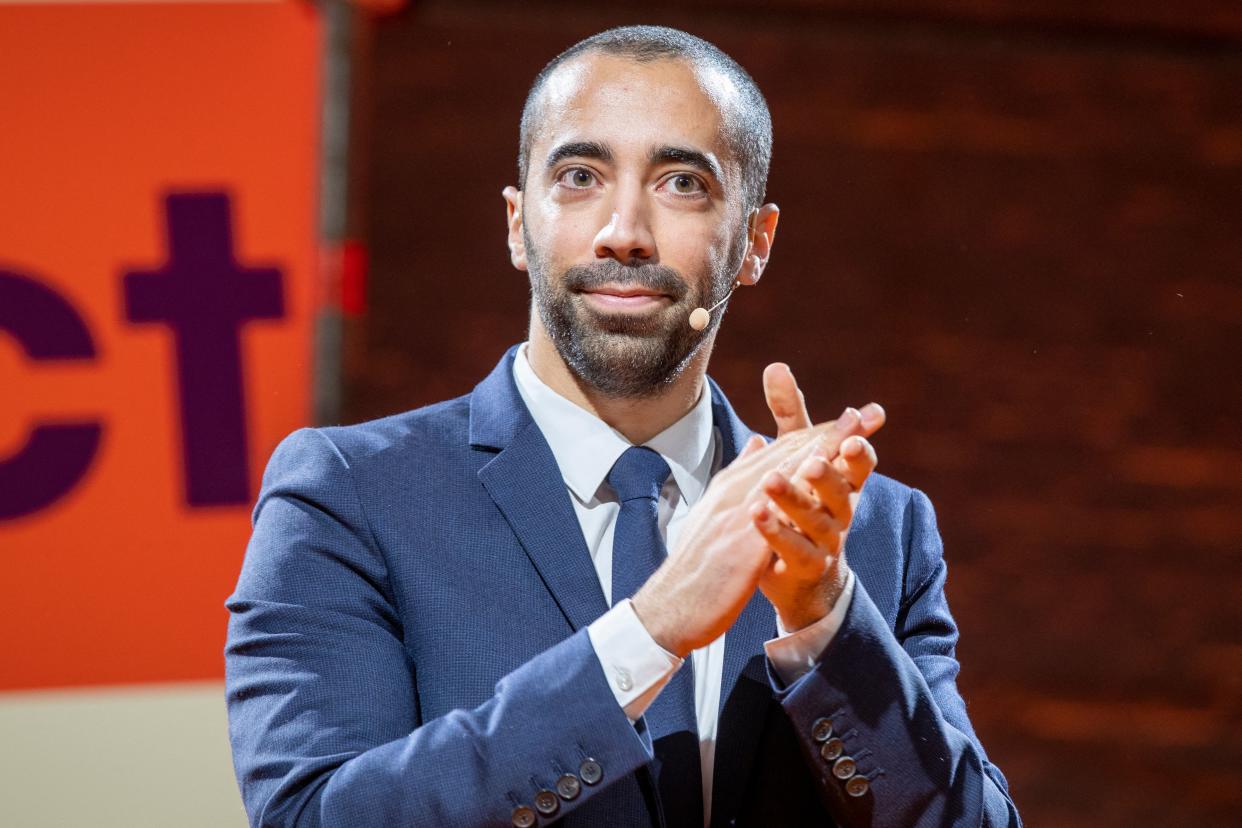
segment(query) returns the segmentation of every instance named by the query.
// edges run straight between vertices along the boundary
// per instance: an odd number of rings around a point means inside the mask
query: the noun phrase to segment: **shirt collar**
[[[527,358],[527,343],[522,343],[514,360],[513,372],[518,391],[549,445],[567,486],[581,503],[591,502],[616,461],[632,444],[620,433],[592,414],[557,393],[536,375]],[[703,493],[710,478],[714,459],[714,432],[710,397],[705,382],[697,401],[688,413],[644,444],[659,453],[669,464],[673,479],[688,505],[693,505]]]

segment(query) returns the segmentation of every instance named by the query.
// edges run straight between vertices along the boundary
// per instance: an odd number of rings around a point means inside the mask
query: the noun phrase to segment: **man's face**
[[[740,172],[725,139],[719,100],[734,93],[728,83],[700,73],[683,61],[661,60],[647,63],[590,53],[559,68],[545,87],[540,122],[531,148],[521,212],[525,258],[540,322],[563,360],[583,381],[611,397],[640,397],[654,394],[677,376],[701,346],[713,336],[721,311],[717,309],[707,330],[695,332],[686,321],[694,307],[710,307],[727,294],[746,248],[746,220],[740,197]]]

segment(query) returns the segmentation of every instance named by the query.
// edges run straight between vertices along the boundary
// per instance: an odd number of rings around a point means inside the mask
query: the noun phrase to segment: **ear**
[[[774,240],[779,217],[779,207],[771,202],[751,211],[748,220],[748,242],[742,265],[736,279],[743,285],[751,286],[759,281],[769,259]]]
[[[512,186],[508,186],[501,192],[506,203],[507,241],[512,265],[518,270],[527,271],[527,263],[523,229],[523,214],[522,210],[523,192]]]

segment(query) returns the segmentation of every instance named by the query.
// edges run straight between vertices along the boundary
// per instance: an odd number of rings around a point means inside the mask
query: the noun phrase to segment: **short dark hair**
[[[624,57],[641,63],[665,59],[679,59],[717,71],[731,81],[739,94],[737,112],[724,113],[727,140],[742,170],[743,199],[747,207],[759,207],[763,201],[771,156],[772,140],[771,118],[766,101],[753,79],[738,63],[713,44],[683,31],[666,27],[641,25],[613,28],[584,39],[565,50],[548,63],[535,78],[525,100],[520,123],[518,166],[519,189],[524,189],[531,147],[538,125],[541,92],[552,72],[566,62],[587,52],[597,52]]]

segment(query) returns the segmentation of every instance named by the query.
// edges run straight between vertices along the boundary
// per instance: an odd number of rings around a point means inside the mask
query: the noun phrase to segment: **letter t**
[[[281,271],[274,268],[245,268],[238,265],[233,255],[228,196],[223,193],[187,193],[166,196],[169,256],[166,264],[157,271],[130,271],[123,277],[127,319],[136,323],[166,323],[175,336],[187,502],[194,506],[240,504],[250,502],[246,417],[240,328],[249,319],[280,319],[284,313]]]

